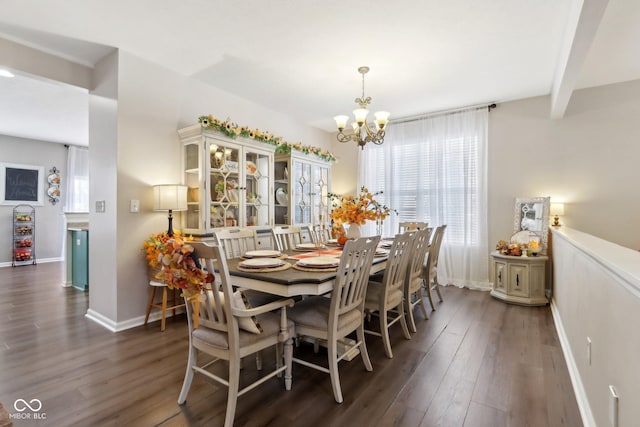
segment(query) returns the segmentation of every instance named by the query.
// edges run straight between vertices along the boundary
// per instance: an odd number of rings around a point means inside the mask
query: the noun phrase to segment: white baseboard
[[[36,264],[47,263],[57,262],[61,262],[65,260],[64,259],[60,257],[55,257],[57,258],[48,258],[36,259]],[[11,261],[7,262],[1,262],[0,264],[0,268],[9,267],[13,265]],[[20,264],[23,265],[33,265],[31,264]]]
[[[569,341],[562,323],[561,317],[554,300],[552,299],[550,306],[561,346],[568,369],[577,402],[584,426],[587,427],[597,427],[586,394],[574,356],[570,347]]]
[[[89,319],[99,324],[112,332],[118,332],[140,326],[144,325],[145,314],[122,322],[115,322],[112,320],[93,310],[89,309],[85,315]],[[161,320],[161,313],[159,310],[155,310],[150,313],[148,324],[149,323]],[[176,310],[176,315],[180,314],[184,312],[184,308],[180,308]],[[167,314],[167,319],[172,318],[171,310],[169,310]],[[185,324],[185,331],[186,329],[186,322]],[[158,331],[160,327],[158,324]]]

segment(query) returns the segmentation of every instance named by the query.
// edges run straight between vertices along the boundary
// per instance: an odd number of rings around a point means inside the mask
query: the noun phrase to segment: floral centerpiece
[[[376,221],[380,224],[392,212],[398,212],[375,200],[375,197],[383,193],[381,191],[372,193],[364,186],[360,188],[360,193],[357,197],[349,195],[345,196],[329,192],[328,196],[332,203],[333,208],[330,217],[339,228],[344,224],[349,224],[350,228],[354,226],[358,227],[365,224],[369,220]]]
[[[174,232],[173,236],[169,236],[166,231],[158,234],[153,234],[145,241],[143,245],[149,266],[154,272],[154,278],[161,281],[171,288],[177,288],[182,290],[182,295],[190,299],[194,299],[206,288],[208,283],[212,283],[214,279],[213,274],[203,271],[198,264],[194,255],[194,249],[179,232]]]

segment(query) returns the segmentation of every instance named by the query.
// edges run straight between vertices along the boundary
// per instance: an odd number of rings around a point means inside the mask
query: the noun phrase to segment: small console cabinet
[[[546,264],[548,260],[548,256],[537,256],[521,257],[505,255],[498,252],[492,252],[492,264],[494,272],[494,281],[491,295],[496,298],[512,303],[524,305],[538,306],[547,304],[548,300],[545,294],[546,272]]]

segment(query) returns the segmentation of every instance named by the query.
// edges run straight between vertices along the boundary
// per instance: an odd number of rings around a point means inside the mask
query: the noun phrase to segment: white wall
[[[553,232],[554,247],[553,256],[555,289],[552,307],[558,331],[586,426],[609,426],[610,385],[614,386],[619,396],[619,426],[637,425],[640,418],[640,365],[637,358],[640,353],[640,335],[636,329],[640,321],[640,253],[569,228]],[[587,337],[591,338],[591,364],[587,357]]]
[[[42,166],[45,175],[39,178],[43,181],[44,194],[42,194],[43,206],[34,206],[36,211],[35,246],[37,259],[43,260],[61,260],[63,255],[62,250],[62,243],[65,236],[63,210],[63,200],[55,205],[51,204],[46,194],[48,187],[46,179],[50,169],[54,166],[61,171],[62,187],[62,197],[64,198],[64,184],[66,180],[66,172],[67,150],[63,144],[59,144],[4,135],[0,135],[0,162]],[[0,265],[11,265],[13,254],[12,218],[14,205],[0,205]]]

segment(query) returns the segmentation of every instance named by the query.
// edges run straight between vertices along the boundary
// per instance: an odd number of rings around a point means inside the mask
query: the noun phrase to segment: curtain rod
[[[454,109],[444,110],[413,116],[391,120],[389,124],[398,124],[411,122],[420,120],[432,117],[439,116],[454,114],[465,111],[472,110],[476,110],[486,108],[490,111],[498,106],[494,103],[489,104],[481,104]]]

